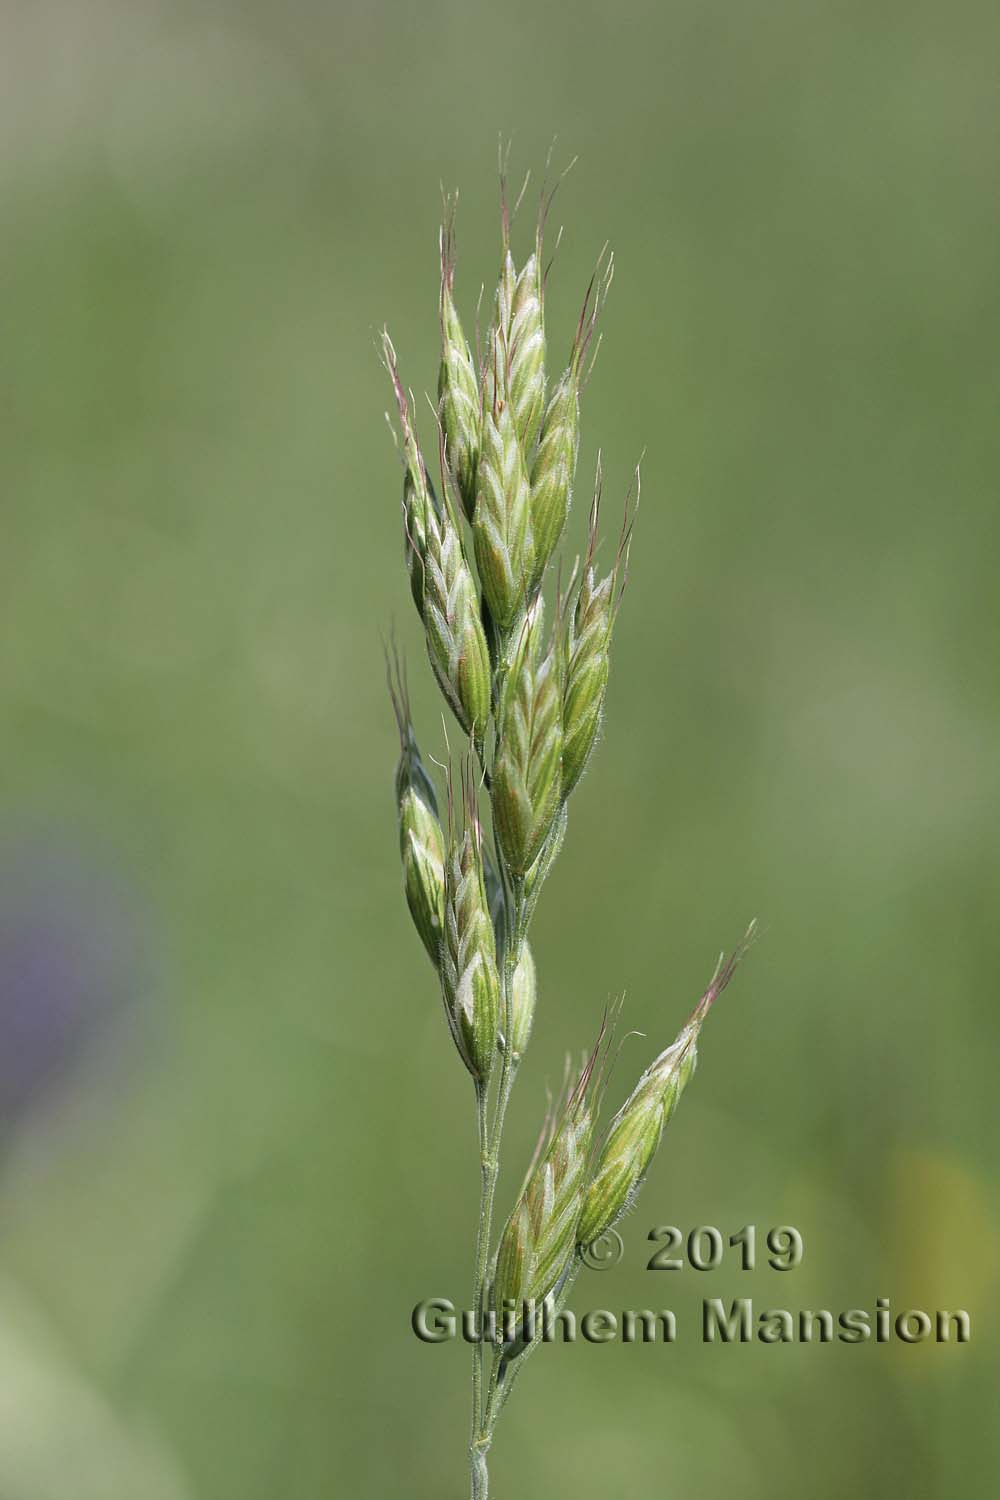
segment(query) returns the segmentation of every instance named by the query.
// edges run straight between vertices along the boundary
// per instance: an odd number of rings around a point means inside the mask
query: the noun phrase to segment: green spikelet
[[[449,508],[444,508],[439,516],[427,512],[425,562],[424,617],[429,657],[442,691],[463,729],[481,747],[489,713],[491,690],[490,662],[472,575],[464,555],[460,533]]]
[[[521,884],[522,914],[522,927],[525,932],[530,925],[544,883],[562,848],[568,824],[568,812],[566,802],[561,800],[542,843],[541,848],[524,874]],[[563,632],[559,630],[553,643],[556,654],[556,662],[560,699],[565,672],[563,661]],[[495,914],[499,945],[503,905],[503,892],[495,873],[497,908]],[[537,600],[531,616],[537,630],[537,614],[545,605]],[[487,888],[490,892],[490,867],[487,863]],[[491,894],[491,911],[494,898]]]
[[[495,938],[485,892],[480,831],[471,799],[467,794],[464,832],[453,832],[445,868],[444,936],[441,948],[442,991],[449,1028],[457,1048],[470,1073],[481,1084],[488,1082],[496,1053],[500,998],[500,984],[496,962]]]
[[[582,578],[573,617],[573,632],[568,653],[563,705],[564,739],[562,778],[562,796],[568,797],[580,779],[596,740],[601,720],[609,673],[609,644],[612,625],[610,577],[596,583],[592,570],[588,568]]]
[[[527,939],[522,937],[518,960],[513,973],[511,998],[512,1010],[512,1052],[514,1061],[519,1062],[527,1048],[533,1024],[537,993],[537,980],[534,959]],[[506,921],[506,908],[502,885],[495,866],[485,845],[483,850],[484,882],[490,914],[496,938],[496,947],[499,965],[507,942]],[[503,1045],[502,1035],[497,1039]]]
[[[505,222],[502,260],[495,299],[495,314],[494,330],[498,333],[501,346],[509,351],[511,341],[511,329],[513,306],[517,283],[517,277],[514,263],[509,244],[509,226]]]
[[[534,585],[539,582],[562,534],[571,503],[579,443],[579,397],[587,355],[593,341],[597,322],[613,276],[613,257],[605,264],[600,263],[588,289],[581,313],[568,366],[551,393],[541,426],[537,451],[531,469],[531,521],[534,539]]]
[[[561,537],[570,506],[578,452],[579,418],[579,388],[577,379],[568,371],[560,379],[549,400],[531,473],[531,512],[535,546],[534,580],[539,581]]]
[[[509,246],[509,227],[505,217],[502,261],[494,301],[494,321],[487,334],[482,373],[483,411],[491,411],[509,400],[512,308],[517,279],[513,260]]]
[[[510,1300],[519,1308],[524,1301],[539,1303],[555,1288],[576,1250],[578,1223],[587,1182],[593,1131],[591,1084],[596,1056],[595,1050],[565,1103],[546,1125],[520,1196],[506,1225],[499,1246],[493,1290],[493,1306],[499,1310]]]
[[[541,644],[543,621],[542,600],[534,603],[520,635],[502,699],[500,744],[493,775],[492,796],[495,829],[508,866],[516,875],[525,876],[539,855],[559,808],[562,784],[562,758],[563,738],[558,658],[554,643],[543,654]]]
[[[484,881],[488,905],[496,936],[498,957],[501,954],[505,939],[506,919],[506,908],[503,887],[495,865],[490,856],[488,848],[483,845]]]
[[[756,933],[753,923],[728,961],[720,962],[711,983],[674,1043],[659,1055],[640,1078],[630,1097],[612,1120],[601,1147],[587,1191],[577,1230],[578,1245],[589,1246],[617,1222],[633,1203],[660,1142],[663,1129],[670,1120],[697,1064],[697,1038],[712,1003],[727,985]]]
[[[534,959],[529,945],[525,939],[521,946],[519,959],[513,975],[511,1000],[512,1008],[511,1041],[513,1059],[519,1062],[526,1050],[532,1030],[537,992],[537,979]]]
[[[384,330],[382,341],[384,362],[391,379],[397,404],[402,438],[401,453],[404,470],[403,492],[404,554],[414,602],[422,618],[424,609],[427,514],[440,515],[440,507],[417,441],[412,406],[403,389],[399,376],[396,355],[388,332]]]
[[[400,754],[395,779],[400,844],[406,899],[416,928],[435,967],[439,965],[443,923],[444,889],[444,844],[434,785],[422,761],[413,728],[405,680],[397,658],[395,683],[389,673],[389,688],[400,737]]]
[[[601,580],[596,577],[593,563],[600,503],[601,474],[598,466],[597,491],[591,513],[590,538],[587,557],[581,575],[574,606],[563,628],[561,644],[564,737],[562,767],[562,796],[568,797],[581,777],[597,739],[603,713],[609,674],[611,636],[625,583],[632,522],[626,505],[626,518],[613,570]]]
[[[466,515],[471,522],[475,510],[480,441],[481,399],[473,362],[454,301],[454,240],[453,205],[449,205],[447,222],[441,231],[441,286],[440,309],[442,352],[438,381],[439,415],[447,464],[454,477]]]
[[[625,1105],[612,1122],[603,1145],[595,1174],[588,1188],[578,1230],[578,1241],[582,1247],[592,1244],[626,1212],[641,1185],[661,1138],[663,1127],[669,1120],[696,1065],[696,1046],[693,1037],[686,1041],[682,1037],[662,1054],[642,1078]]]
[[[525,874],[523,894],[524,902],[524,926],[530,923],[544,882],[561,850],[564,841],[568,820],[566,803],[562,802],[559,807],[540,851],[533,863]]]
[[[545,341],[541,271],[538,253],[533,253],[516,278],[512,296],[509,335],[510,365],[509,398],[518,437],[524,454],[530,454],[536,436],[544,405],[545,387]]]
[[[529,580],[532,572],[533,548],[530,525],[530,495],[523,457],[510,406],[503,402],[485,412],[478,477],[478,495],[473,526],[475,555],[484,594],[494,626],[502,636],[509,632],[526,605]]]

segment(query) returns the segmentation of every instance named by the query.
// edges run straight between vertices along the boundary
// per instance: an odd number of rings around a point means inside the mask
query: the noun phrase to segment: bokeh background
[[[579,546],[598,443],[603,449],[611,515],[644,448],[643,504],[615,652],[605,741],[573,804],[569,838],[536,917],[540,1017],[511,1111],[505,1197],[515,1188],[565,1047],[589,1043],[608,997],[626,989],[629,1027],[610,1102],[678,1028],[716,960],[757,914],[764,935],[706,1031],[701,1065],[626,1233],[625,1261],[579,1282],[576,1308],[674,1307],[682,1330],[674,1348],[574,1347],[540,1353],[504,1417],[492,1464],[498,1494],[639,1494],[986,1497],[996,1492],[998,795],[997,477],[1000,467],[998,11],[989,4],[675,0],[561,7],[459,0],[247,3],[4,0],[0,57],[0,389],[0,1495],[5,1500],[233,1500],[463,1493],[468,1350],[417,1344],[408,1317],[419,1297],[467,1299],[477,1181],[471,1091],[447,1041],[433,982],[401,900],[391,789],[395,747],[379,635],[393,624],[410,658],[418,729],[433,754],[444,739],[402,568],[397,465],[382,417],[390,397],[374,344],[385,319],[418,394],[435,382],[438,184],[461,188],[459,298],[467,320],[498,259],[496,136],[513,136],[512,175],[580,153],[553,215],[566,229],[547,300],[553,362],[564,353],[593,259],[609,237],[619,265],[585,417],[571,547]],[[974,1325],[969,1347],[704,1347],[697,1336],[701,1297],[743,1295],[761,1307],[967,1307]],[[798,1271],[647,1273],[649,1226],[797,1224],[807,1251]]]

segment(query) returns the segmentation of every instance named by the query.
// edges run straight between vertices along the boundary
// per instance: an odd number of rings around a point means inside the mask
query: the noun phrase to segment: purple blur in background
[[[87,1061],[96,1061],[121,1043],[138,1015],[146,1011],[150,975],[148,929],[142,901],[127,875],[108,852],[66,830],[20,831],[0,835],[0,1123],[6,1131],[60,1093]]]

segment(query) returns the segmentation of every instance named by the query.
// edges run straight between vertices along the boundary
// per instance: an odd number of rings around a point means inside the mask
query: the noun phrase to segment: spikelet
[[[495,938],[485,891],[481,834],[468,777],[463,773],[463,829],[457,829],[453,813],[449,819],[449,849],[445,865],[444,936],[441,948],[441,978],[446,1017],[459,1054],[478,1084],[487,1084],[496,1054],[500,999],[500,983],[497,969]]]
[[[511,1044],[513,1061],[519,1062],[527,1048],[533,1025],[537,993],[537,979],[534,959],[529,945],[526,940],[521,943],[519,959],[513,975],[511,1002],[512,1008],[511,1031]]]
[[[511,1028],[513,1061],[520,1062],[527,1047],[533,1024],[537,993],[537,980],[534,958],[526,938],[522,936],[512,980],[512,1017]],[[506,908],[502,884],[488,849],[483,847],[484,881],[488,905],[495,932],[498,967],[502,961],[508,940]],[[497,1040],[502,1050],[505,1043],[502,1031]],[[501,1027],[505,1024],[501,1015]]]
[[[502,236],[501,263],[494,299],[493,321],[487,336],[482,372],[483,410],[491,410],[509,398],[509,379],[512,314],[517,275],[510,245],[511,216],[507,196],[507,155],[501,147],[499,162]]]
[[[481,416],[480,392],[471,355],[454,300],[455,247],[454,236],[454,199],[446,203],[445,223],[440,232],[441,287],[440,294],[440,314],[442,349],[438,383],[439,419],[443,433],[446,461],[456,483],[466,515],[472,521],[476,502]]]
[[[614,263],[611,255],[600,261],[587,291],[581,312],[568,366],[551,393],[540,429],[538,447],[530,473],[531,499],[531,523],[534,542],[533,587],[538,585],[561,536],[570,507],[579,443],[579,399],[584,370],[598,320],[612,280]]]
[[[465,556],[458,525],[449,502],[438,515],[427,511],[425,558],[424,619],[429,657],[441,689],[464,731],[481,747],[490,710],[491,690],[490,660],[472,574]]]
[[[578,583],[574,607],[566,613],[561,632],[561,658],[563,694],[562,712],[564,736],[562,764],[562,796],[568,797],[580,779],[595,744],[602,718],[609,673],[611,637],[627,579],[628,554],[635,511],[629,512],[629,496],[626,500],[625,518],[615,562],[609,574],[598,580],[594,566],[602,482],[599,458],[595,496],[591,511],[588,552]]]
[[[562,847],[564,841],[568,820],[566,803],[562,801],[556,813],[541,849],[525,875],[523,885],[524,914],[523,923],[525,929],[529,925],[544,882]]]
[[[385,329],[382,336],[383,359],[392,383],[397,405],[402,439],[401,454],[404,470],[402,506],[404,529],[404,554],[414,602],[422,618],[424,610],[427,514],[440,515],[440,507],[417,441],[412,403],[405,394],[399,377],[396,353],[388,333]]]
[[[613,1119],[601,1146],[579,1221],[577,1239],[580,1246],[590,1245],[615,1224],[631,1205],[642,1184],[665,1127],[673,1115],[683,1091],[695,1071],[697,1060],[697,1041],[703,1022],[713,1002],[727,985],[755,935],[756,927],[753,923],[728,961],[720,961],[711,983],[673,1044],[662,1052],[644,1072],[631,1095]]]
[[[522,451],[529,466],[545,403],[546,380],[545,367],[546,344],[544,314],[544,237],[546,221],[560,183],[572,166],[571,161],[550,191],[544,184],[540,196],[533,251],[519,271],[515,272],[509,249],[509,221],[504,202],[504,264],[498,296],[498,327],[502,327],[509,352],[509,376],[507,390]],[[505,322],[499,315],[501,305],[510,310]]]
[[[510,360],[509,399],[522,452],[526,455],[531,452],[543,410],[545,390],[545,340],[543,306],[543,289],[539,246],[517,275],[512,298],[509,338]]]
[[[558,654],[554,643],[542,651],[543,609],[541,598],[535,600],[524,624],[505,686],[501,708],[500,743],[493,776],[492,791],[494,822],[501,849],[512,872],[524,877],[540,854],[559,807],[562,783],[562,754],[563,738]]]
[[[412,723],[406,681],[398,659],[394,653],[395,680],[387,663],[390,695],[399,733],[400,753],[395,779],[399,834],[406,899],[416,928],[435,967],[439,965],[443,923],[444,889],[444,843],[434,786],[421,758]]]
[[[501,398],[484,413],[478,477],[478,490],[473,527],[474,550],[482,588],[494,628],[502,638],[510,632],[525,606],[533,563],[533,545],[530,524],[530,494],[525,466],[510,404]]]
[[[598,1084],[596,1065],[603,1040],[603,1034],[564,1102],[549,1115],[521,1193],[503,1232],[498,1250],[493,1288],[493,1307],[498,1310],[512,1303],[519,1309],[526,1300],[540,1304],[558,1284],[576,1249],[578,1224],[588,1179],[594,1115],[594,1097]]]
[[[503,887],[495,864],[490,855],[488,847],[483,844],[484,882],[488,905],[496,936],[498,958],[502,955],[506,931],[506,907]]]
[[[531,1035],[537,998],[537,977],[534,957],[529,943],[523,935],[530,921],[531,893],[536,897],[545,873],[538,869],[545,859],[544,849],[524,882],[524,911],[518,956],[512,979],[511,1001],[512,1009],[511,1023],[512,1057],[515,1064],[519,1063],[525,1052]],[[496,937],[498,965],[502,959],[508,941],[506,904],[502,884],[488,850],[484,847],[484,879],[487,899]],[[505,1044],[502,1031],[498,1039],[502,1050]],[[501,1028],[505,1024],[501,1015]]]

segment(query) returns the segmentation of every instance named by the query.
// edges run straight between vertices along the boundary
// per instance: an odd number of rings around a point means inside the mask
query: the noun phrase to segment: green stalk
[[[475,1087],[476,1095],[481,1175],[480,1184],[480,1208],[476,1250],[473,1304],[481,1313],[485,1275],[488,1259],[487,1202],[491,1196],[490,1171],[488,1156],[488,1122],[487,1117],[488,1091],[478,1080]],[[484,1361],[482,1343],[473,1343],[472,1374],[472,1403],[470,1445],[470,1458],[474,1460],[476,1442],[479,1434],[482,1415]]]
[[[541,1316],[534,1338],[511,1364],[500,1385],[500,1372],[503,1361],[501,1350],[495,1351],[489,1384],[486,1394],[486,1405],[487,1421],[490,1434],[511,1393],[516,1380],[530,1355],[538,1348],[542,1341]],[[566,1304],[582,1265],[579,1253],[574,1259],[554,1303],[552,1317],[557,1318]]]
[[[481,1191],[479,1224],[477,1234],[474,1304],[480,1340],[473,1347],[472,1402],[472,1435],[470,1443],[471,1500],[485,1500],[488,1493],[487,1455],[493,1437],[487,1395],[484,1391],[486,1299],[495,1194],[500,1164],[500,1151],[505,1118],[516,1071],[510,1042],[513,1014],[513,987],[523,916],[523,882],[510,875],[501,852],[497,846],[498,869],[504,890],[504,908],[507,920],[501,975],[504,1039],[500,1079],[492,1127],[488,1127],[486,1089],[477,1088],[481,1165]]]

